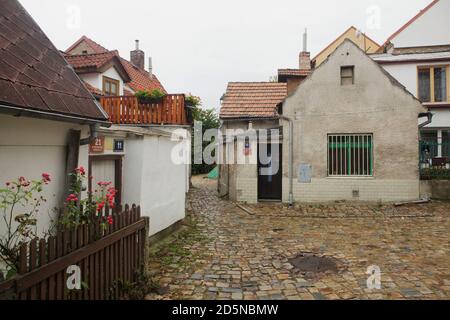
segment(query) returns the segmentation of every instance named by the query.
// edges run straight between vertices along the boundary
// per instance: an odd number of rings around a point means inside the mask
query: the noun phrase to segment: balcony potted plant
[[[196,107],[200,105],[201,105],[201,101],[200,97],[194,96],[190,94],[189,94],[185,96],[185,106],[188,107]]]
[[[166,95],[165,93],[158,89],[155,89],[151,91],[146,91],[142,90],[135,93],[135,95],[138,99],[139,103],[144,104],[156,104],[161,103]]]

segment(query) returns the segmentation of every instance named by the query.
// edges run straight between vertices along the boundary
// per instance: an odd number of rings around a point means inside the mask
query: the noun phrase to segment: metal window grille
[[[328,176],[373,176],[373,134],[355,134],[335,135],[328,135]]]

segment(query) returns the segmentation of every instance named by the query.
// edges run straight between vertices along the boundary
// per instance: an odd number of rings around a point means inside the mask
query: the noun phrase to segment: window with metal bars
[[[347,134],[343,135],[331,134],[328,137],[328,176],[373,176],[373,134]]]

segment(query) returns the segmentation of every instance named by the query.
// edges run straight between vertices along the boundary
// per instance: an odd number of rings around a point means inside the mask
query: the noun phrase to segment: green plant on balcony
[[[190,94],[189,94],[185,96],[185,106],[188,107],[196,107],[201,106],[202,102],[200,97],[194,96]]]
[[[166,95],[165,93],[158,89],[155,89],[151,91],[142,90],[135,93],[135,95],[138,99],[139,103],[144,104],[146,104],[161,103],[163,99]]]

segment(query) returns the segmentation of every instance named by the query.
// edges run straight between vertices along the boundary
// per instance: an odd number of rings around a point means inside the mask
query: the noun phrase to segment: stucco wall
[[[21,176],[31,180],[41,180],[41,174],[45,172],[50,174],[52,179],[51,183],[45,187],[43,195],[47,200],[39,209],[37,229],[39,236],[47,231],[55,214],[53,208],[62,208],[66,163],[66,145],[69,129],[82,130],[81,137],[85,138],[89,134],[87,126],[80,126],[75,124],[21,117],[19,118],[0,114],[0,183],[2,188],[7,181],[15,180]],[[79,164],[88,167],[88,146],[80,146]],[[4,232],[4,224],[0,222],[0,234]]]
[[[442,65],[442,63],[403,63],[401,64],[388,64],[382,65],[384,69],[388,72],[410,91],[414,96],[418,97],[418,75],[417,68],[424,65],[429,66],[438,65]],[[425,127],[429,128],[446,128],[450,127],[450,109],[446,108],[434,108],[430,110],[434,114],[432,123]],[[422,119],[418,122],[422,122],[426,119]],[[450,75],[448,75],[448,79],[450,79]],[[450,99],[450,91],[448,94]]]
[[[119,91],[121,96],[122,94],[123,96],[124,88],[124,84],[123,80],[119,74],[114,67],[109,68],[109,69],[102,73],[97,73],[79,74],[80,78],[99,90],[103,90],[103,76],[104,76],[117,80],[119,80],[120,86]]]
[[[353,190],[360,190],[360,197],[353,200],[376,201],[381,200],[385,201],[414,199],[419,197],[418,151],[418,128],[417,123],[418,113],[426,111],[419,102],[399,87],[394,85],[376,63],[350,42],[346,41],[331,56],[329,60],[316,69],[312,76],[303,82],[294,94],[287,98],[283,106],[284,114],[294,119],[294,197],[296,201],[326,201],[348,199],[352,198]],[[374,141],[374,176],[370,178],[329,178],[327,172],[327,134],[354,134],[356,133],[366,134],[372,132]],[[340,86],[340,67],[349,65],[355,66],[355,85]],[[312,164],[312,183],[297,183],[299,164]],[[284,181],[288,176],[288,148],[283,148]],[[288,199],[288,187],[283,189],[283,199]],[[287,135],[284,134],[284,145],[288,145]]]
[[[168,132],[175,130],[182,136],[183,140],[172,140],[170,136],[150,134],[143,134],[137,135],[129,134],[125,140],[125,151],[123,163],[123,203],[141,205],[141,214],[150,217],[150,235],[153,235],[169,227],[185,217],[185,197],[189,187],[189,163],[186,159],[190,159],[190,134],[188,129],[173,128],[162,130]],[[182,163],[172,158],[173,151],[178,155],[178,151],[186,157]],[[145,133],[145,128],[139,130]]]
[[[450,42],[450,33],[447,31],[450,30],[450,21],[449,17],[450,9],[450,0],[441,0],[426,12],[413,23],[393,39],[392,42],[396,48],[405,47],[431,46],[436,45],[448,45]]]

